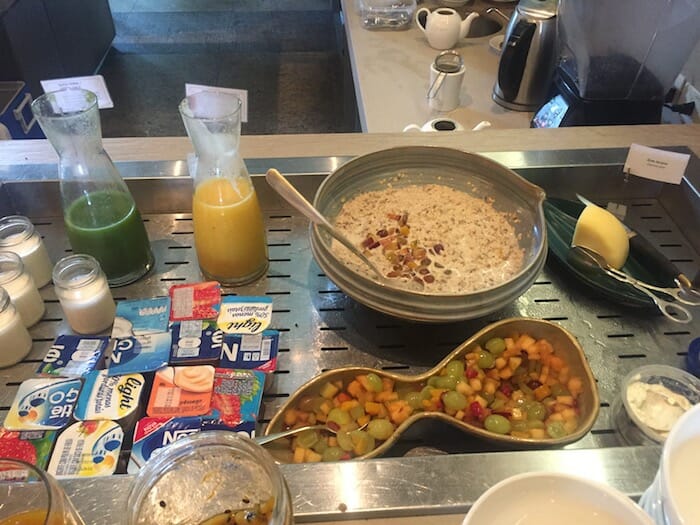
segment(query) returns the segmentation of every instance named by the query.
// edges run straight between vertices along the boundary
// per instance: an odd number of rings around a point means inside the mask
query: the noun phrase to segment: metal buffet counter
[[[580,340],[597,380],[601,399],[600,416],[586,437],[562,449],[519,451],[496,450],[452,428],[434,423],[415,425],[386,457],[362,462],[281,465],[293,498],[297,522],[463,514],[486,489],[507,476],[533,470],[566,471],[607,483],[636,499],[651,482],[658,466],[660,447],[627,445],[618,431],[613,409],[623,375],[644,363],[664,363],[682,367],[688,344],[700,334],[700,311],[691,324],[676,324],[654,311],[628,309],[600,299],[574,281],[551,259],[532,287],[514,303],[487,318],[445,325],[416,325],[381,315],[349,299],[318,270],[308,244],[308,222],[278,197],[260,176],[271,166],[290,176],[292,183],[310,199],[325,175],[350,157],[303,157],[293,158],[246,158],[264,209],[271,262],[268,275],[250,287],[223,290],[227,293],[272,296],[274,307],[272,326],[281,332],[278,369],[261,408],[260,431],[291,392],[320,371],[346,365],[370,366],[410,374],[427,370],[470,335],[493,320],[515,316],[537,317],[560,323]],[[693,156],[683,185],[671,187],[622,174],[626,149],[584,149],[557,151],[506,151],[485,153],[543,187],[550,196],[573,198],[576,191],[600,201],[613,200],[629,206],[628,224],[646,236],[687,275],[695,276],[700,262],[700,162]],[[191,183],[183,161],[118,162],[144,217],[157,261],[153,271],[135,284],[112,290],[116,300],[166,295],[172,283],[201,281],[193,247],[191,216]],[[0,214],[20,213],[31,217],[55,261],[70,249],[63,228],[55,164],[0,164]],[[56,336],[69,331],[51,284],[40,290],[48,308],[44,318],[32,328],[33,350],[25,361],[0,373],[0,418],[5,415],[21,381],[31,376]],[[120,523],[131,478],[125,474],[109,477],[63,482],[87,524]]]

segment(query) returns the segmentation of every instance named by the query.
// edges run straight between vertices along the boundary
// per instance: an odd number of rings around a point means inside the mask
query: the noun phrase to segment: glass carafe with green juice
[[[32,103],[32,110],[45,134],[59,156],[58,168],[66,232],[74,253],[90,254],[99,262],[111,286],[121,286],[135,281],[149,271],[154,261],[148,237],[142,219],[131,194],[112,161],[103,148],[97,98],[93,92],[81,89],[65,89],[44,94]]]

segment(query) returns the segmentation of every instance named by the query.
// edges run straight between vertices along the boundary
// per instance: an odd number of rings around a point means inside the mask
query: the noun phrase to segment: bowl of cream
[[[626,375],[622,382],[620,399],[617,404],[616,423],[623,439],[629,444],[664,443],[673,425],[689,410],[700,401],[700,380],[682,369],[666,365],[653,364],[636,368]]]

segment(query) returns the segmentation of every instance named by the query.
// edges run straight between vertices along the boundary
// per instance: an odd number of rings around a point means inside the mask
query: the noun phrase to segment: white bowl
[[[535,472],[512,476],[498,483],[482,494],[474,504],[463,521],[462,525],[554,525],[564,523],[594,525],[654,525],[652,519],[628,497],[610,486],[591,480],[562,473],[544,472]]]

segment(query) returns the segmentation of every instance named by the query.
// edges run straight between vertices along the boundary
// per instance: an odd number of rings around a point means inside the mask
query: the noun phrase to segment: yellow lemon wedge
[[[588,204],[582,212],[577,221],[572,241],[572,246],[582,246],[594,251],[601,255],[611,267],[619,269],[624,265],[629,253],[629,240],[624,226],[612,213],[598,206]]]

